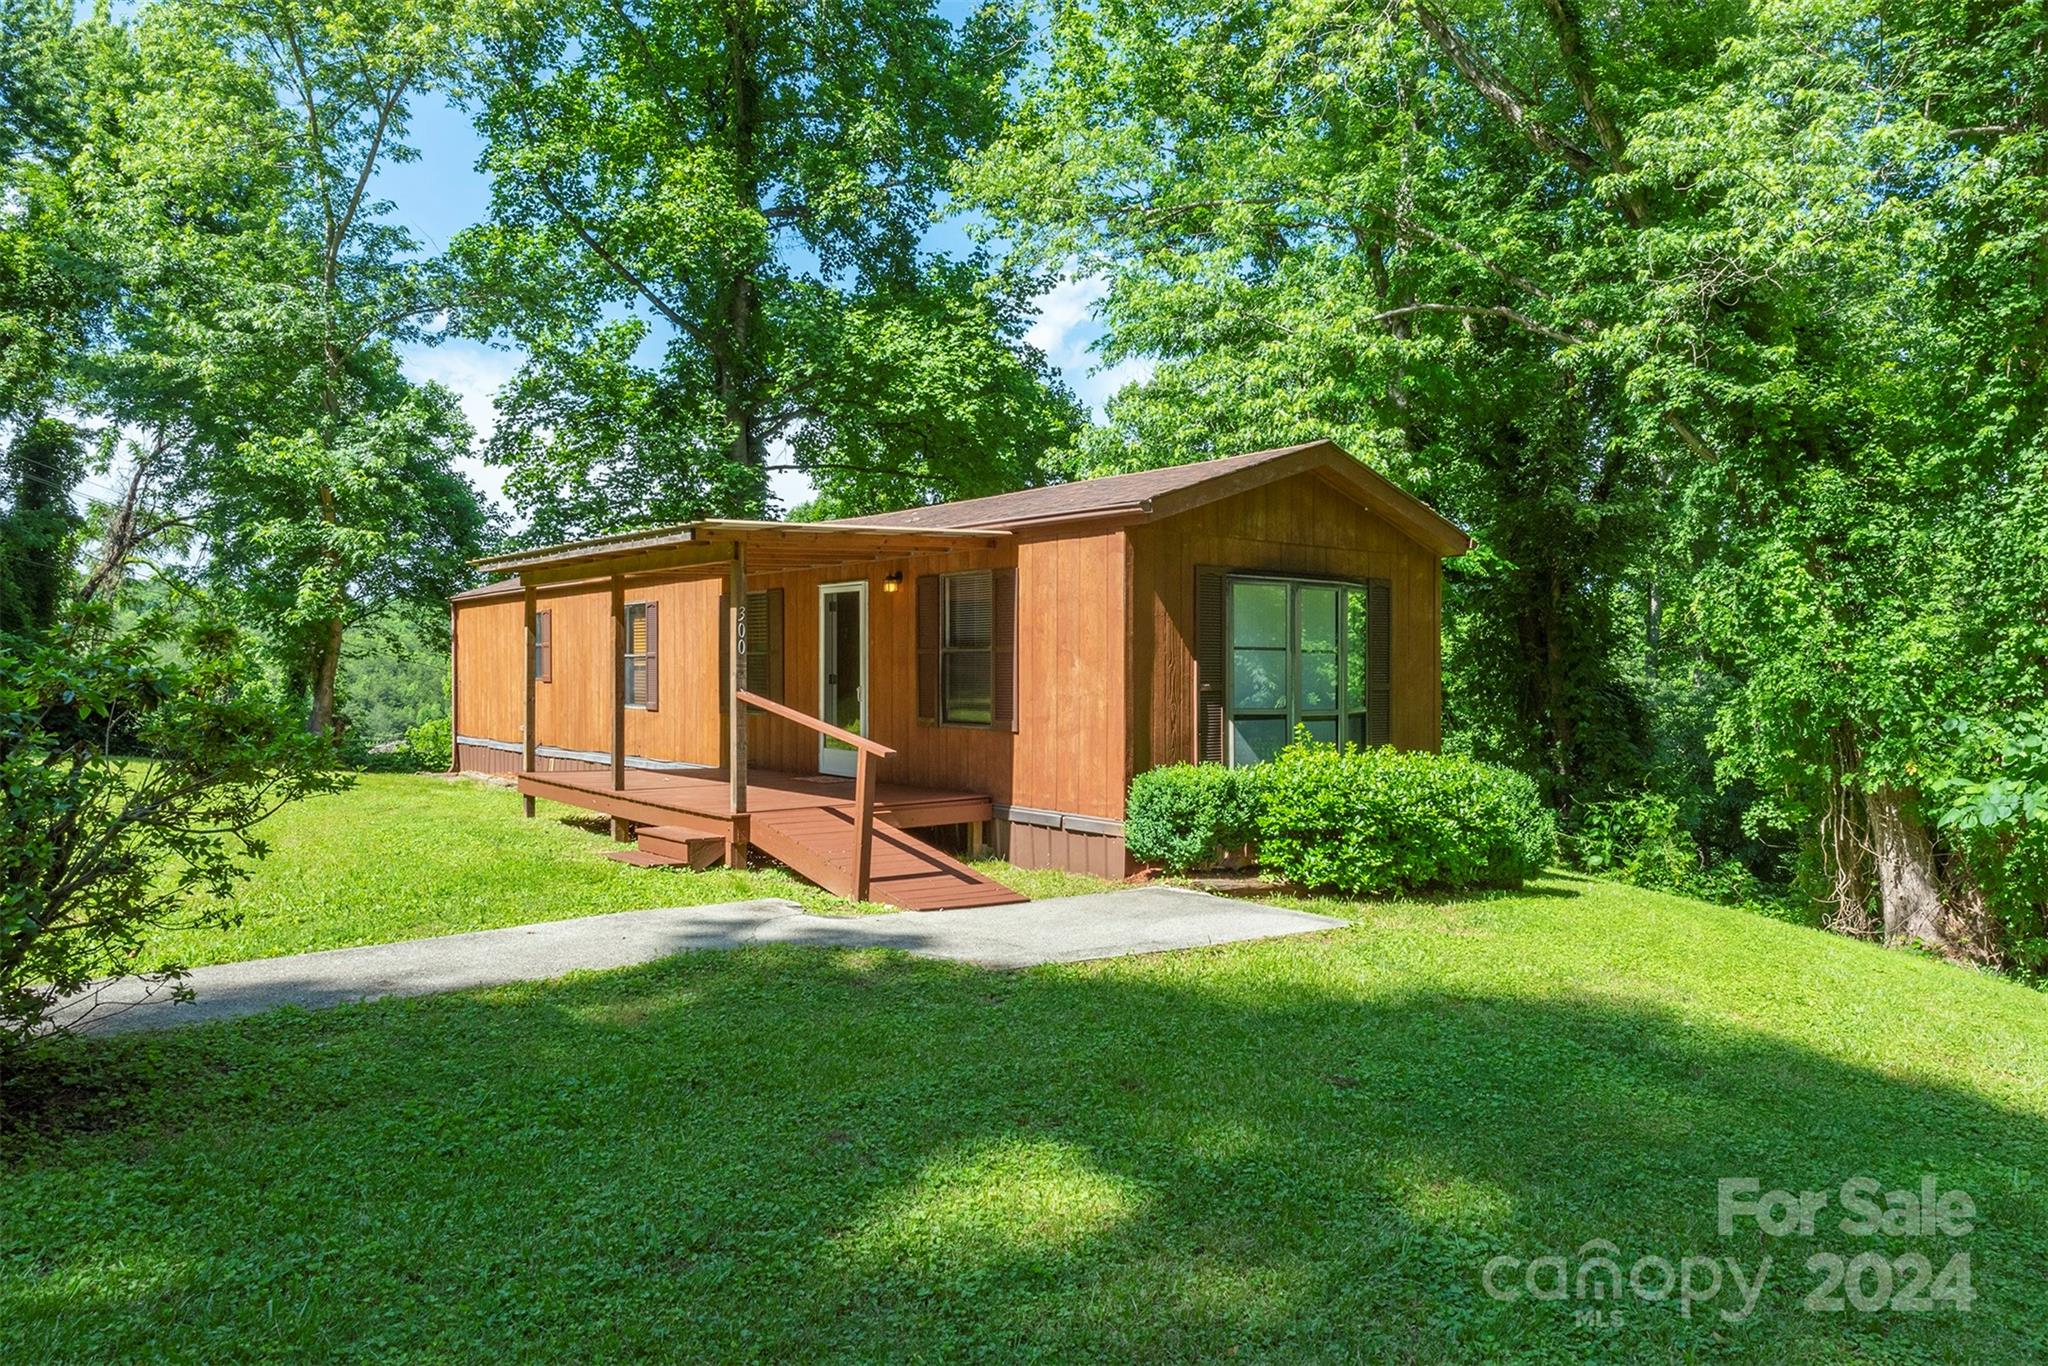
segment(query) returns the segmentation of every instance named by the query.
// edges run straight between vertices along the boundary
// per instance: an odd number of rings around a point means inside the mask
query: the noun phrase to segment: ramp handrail
[[[738,701],[805,727],[847,745],[856,751],[855,797],[855,861],[853,885],[854,900],[868,900],[872,857],[873,793],[874,779],[870,761],[891,757],[896,751],[865,737],[744,689],[734,692]]]

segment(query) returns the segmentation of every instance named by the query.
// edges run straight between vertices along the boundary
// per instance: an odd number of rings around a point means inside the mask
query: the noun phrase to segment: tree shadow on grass
[[[2047,1137],[2040,1115],[2003,1109],[1970,1092],[1883,1075],[1765,1036],[1602,1000],[1382,991],[1289,969],[1285,953],[1250,950],[1224,970],[1190,957],[1000,975],[886,954],[761,949],[463,996],[417,999],[96,1044],[148,1068],[158,1084],[113,1131],[14,1149],[0,1196],[0,1342],[22,1360],[219,1348],[269,1352],[892,1358],[965,1355],[1411,1359],[1646,1357],[2028,1359],[2043,1349],[2035,1302],[2048,1217],[2036,1180]],[[1574,1311],[1613,1303],[1490,1299],[1481,1280],[1490,1258],[1575,1254],[1600,1238],[1620,1260],[1698,1255],[1777,1264],[1751,1320],[1726,1324],[1709,1305],[1624,1301],[1620,1326],[1575,1323]],[[1978,1230],[1964,1239],[1854,1239],[1824,1217],[1814,1239],[1717,1233],[1716,1180],[1753,1175],[1767,1188],[1834,1190],[1850,1176],[1913,1189],[1927,1172],[1975,1197]],[[1978,1302],[1968,1313],[1806,1313],[1808,1254],[1970,1252]]]

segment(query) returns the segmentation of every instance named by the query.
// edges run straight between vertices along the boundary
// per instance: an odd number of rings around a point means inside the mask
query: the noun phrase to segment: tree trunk
[[[756,475],[759,499],[766,500],[766,453],[761,449],[753,352],[759,306],[752,265],[743,265],[736,271],[727,295],[724,324],[726,354],[718,367],[722,406],[732,430],[729,458]],[[758,213],[762,207],[758,167],[756,37],[746,5],[735,5],[728,10],[730,100],[728,138],[735,169],[735,190],[747,208]]]
[[[307,728],[315,735],[330,735],[334,730],[336,681],[343,640],[343,623],[339,617],[329,620],[322,631],[317,650],[314,678],[312,707]]]
[[[1886,785],[1865,794],[1865,805],[1886,943],[1917,942],[1938,948],[1946,947],[1941,888],[1931,838],[1917,811],[1913,794]]]

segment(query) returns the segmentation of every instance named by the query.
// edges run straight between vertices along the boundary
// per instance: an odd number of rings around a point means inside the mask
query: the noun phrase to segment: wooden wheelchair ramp
[[[1023,903],[1026,898],[973,870],[942,851],[889,824],[877,821],[873,827],[869,900],[912,910],[948,909]],[[812,807],[758,812],[750,817],[749,838],[753,846],[840,897],[854,895],[855,823],[851,812],[839,807]]]

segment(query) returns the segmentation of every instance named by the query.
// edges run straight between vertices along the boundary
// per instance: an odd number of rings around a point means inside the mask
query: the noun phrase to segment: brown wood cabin
[[[1464,532],[1330,442],[1317,443],[853,519],[807,524],[717,520],[531,550],[478,563],[501,579],[453,598],[455,767],[516,774],[520,792],[607,814],[627,862],[704,866],[758,849],[833,891],[911,908],[1020,900],[940,847],[992,848],[1014,863],[1120,877],[1130,870],[1121,832],[1125,793],[1134,774],[1175,761],[1249,762],[1274,752],[1300,723],[1322,738],[1432,750],[1441,738],[1440,564],[1470,547]]]

